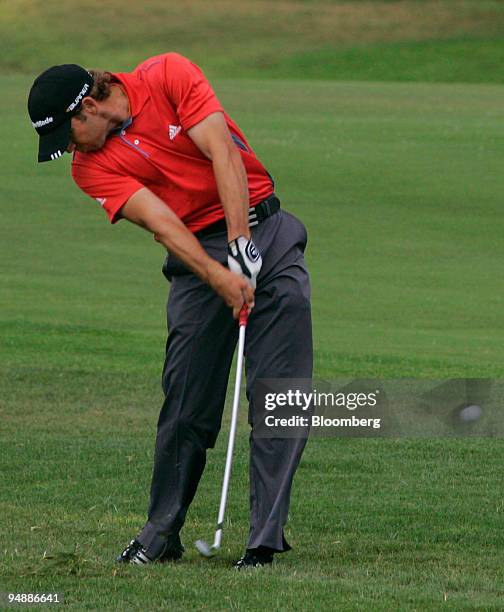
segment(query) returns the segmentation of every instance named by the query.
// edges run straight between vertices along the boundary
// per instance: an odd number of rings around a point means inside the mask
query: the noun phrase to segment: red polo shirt
[[[250,147],[240,129],[226,114],[201,70],[187,59],[175,53],[169,53],[151,58],[141,64],[131,73],[118,73],[113,76],[124,88],[130,101],[131,123],[109,137],[101,150],[88,153],[75,153],[72,165],[72,176],[79,187],[102,205],[112,223],[116,222],[121,208],[135,192],[144,187],[149,188],[175,212],[191,231],[195,232],[224,217],[224,211],[220,202],[212,164],[187,135],[186,131],[216,111],[222,111],[234,141],[240,152],[248,177],[250,206],[254,206],[273,192],[272,180]]]

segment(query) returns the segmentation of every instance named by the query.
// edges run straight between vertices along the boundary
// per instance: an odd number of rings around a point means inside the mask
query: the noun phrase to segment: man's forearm
[[[169,252],[174,254],[179,259],[199,277],[205,282],[210,284],[211,275],[220,264],[208,255],[194,236],[178,218],[164,221],[159,229],[154,232],[155,240],[162,244]]]
[[[248,218],[249,201],[248,182],[247,175],[240,154],[233,145],[224,149],[212,159],[212,163],[220,198],[225,213],[229,242],[241,235],[250,238],[250,232]]]
[[[149,190],[145,188],[135,193],[121,210],[123,217],[153,233],[156,240],[177,257],[205,282],[209,283],[211,275],[221,265],[206,253],[198,241],[172,210],[168,207],[154,194]]]
[[[238,317],[240,310],[245,302],[250,310],[254,305],[254,295],[253,290],[247,280],[229,270],[219,262],[208,255],[195,237],[169,207],[152,192],[146,188],[142,188],[135,193],[121,209],[121,215],[130,221],[146,229],[154,234],[156,240],[177,257],[199,277],[216,291],[232,309],[234,318]]]
[[[222,112],[215,112],[210,115],[188,130],[188,134],[202,153],[211,160],[221,202],[224,210],[228,232],[228,243],[241,235],[250,238],[248,219],[249,198],[248,187],[248,177],[240,154],[232,138]]]

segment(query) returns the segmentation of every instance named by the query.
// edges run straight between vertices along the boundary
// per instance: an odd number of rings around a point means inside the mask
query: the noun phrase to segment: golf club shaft
[[[243,358],[247,317],[243,310],[240,316],[240,320],[237,363],[237,368],[231,419],[231,423],[229,437],[226,460],[223,484],[216,532],[213,546],[216,548],[220,547],[228,490],[231,473],[234,444],[237,424],[243,364]]]

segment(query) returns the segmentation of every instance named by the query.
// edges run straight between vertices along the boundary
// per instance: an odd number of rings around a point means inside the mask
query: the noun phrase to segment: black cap
[[[71,120],[73,114],[80,109],[83,98],[90,94],[94,81],[90,73],[80,66],[73,64],[67,64],[51,67],[40,75],[35,80],[30,91],[28,101],[28,111],[33,125],[40,137],[39,145],[38,162],[53,160],[61,156],[67,148],[70,140]]]

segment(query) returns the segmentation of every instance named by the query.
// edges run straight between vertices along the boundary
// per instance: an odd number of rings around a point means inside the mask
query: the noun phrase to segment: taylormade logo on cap
[[[54,118],[52,117],[48,117],[43,120],[35,121],[37,122],[32,122],[33,127],[35,128],[39,128],[49,124],[53,122],[54,120]]]
[[[90,85],[86,83],[81,90],[75,99],[69,106],[66,110],[66,112],[70,112],[74,110],[79,104],[88,90]]]

